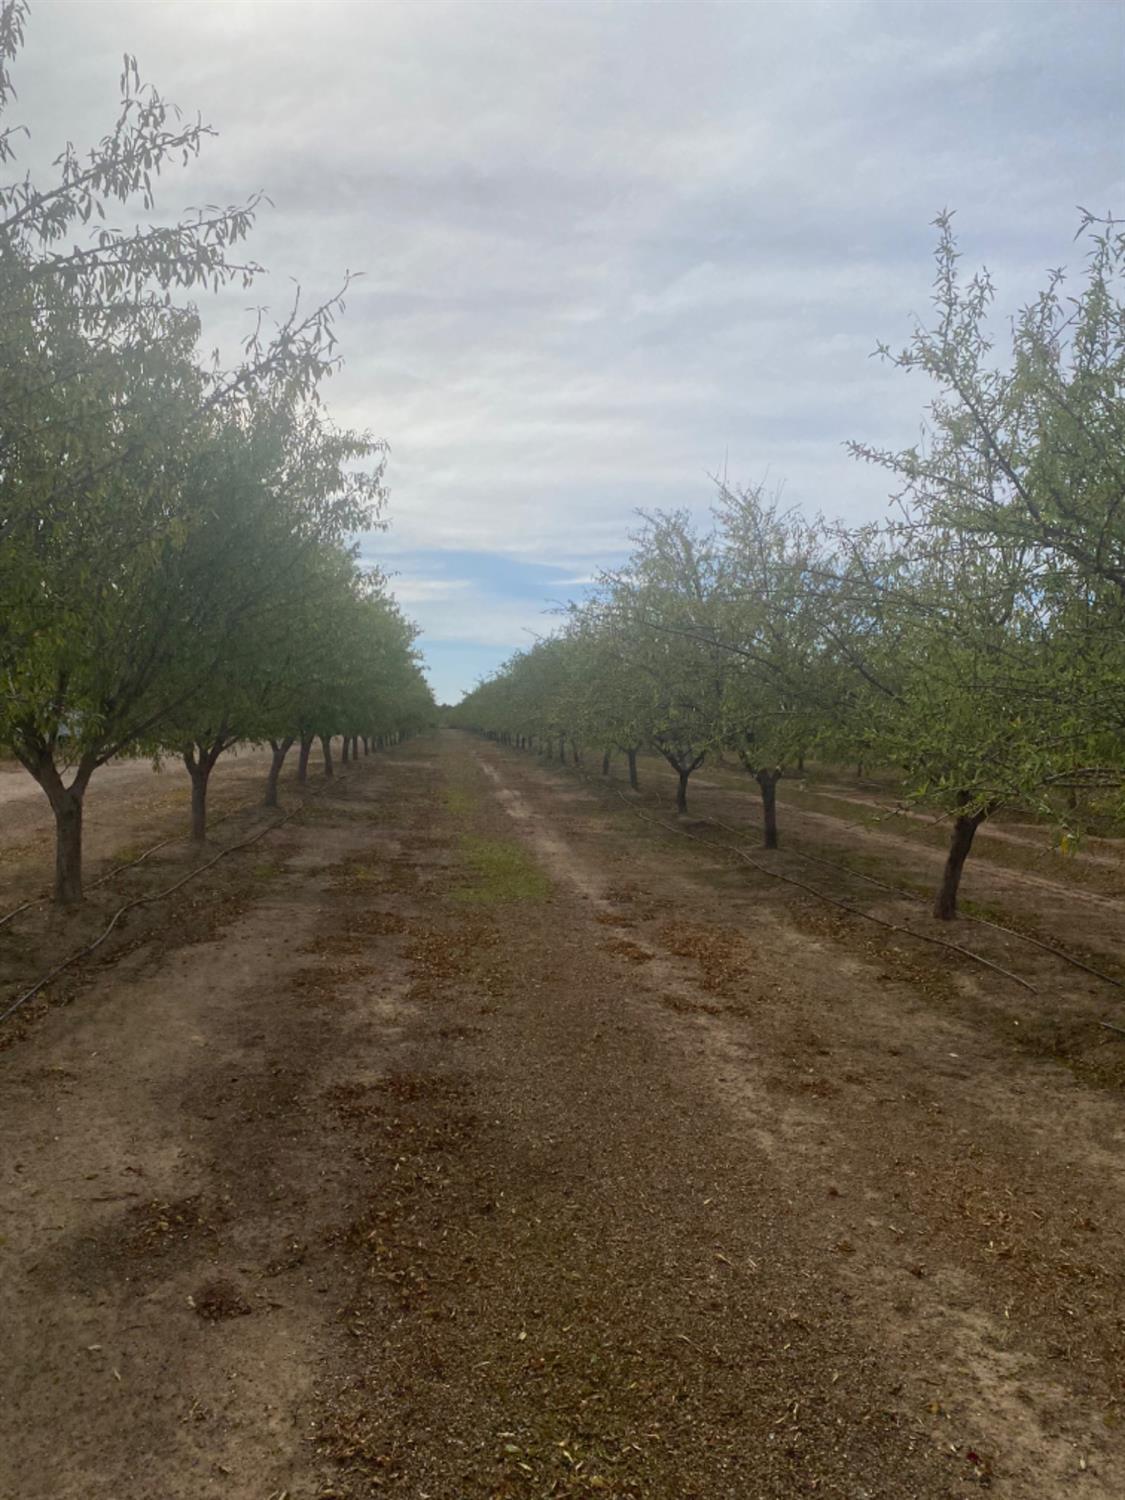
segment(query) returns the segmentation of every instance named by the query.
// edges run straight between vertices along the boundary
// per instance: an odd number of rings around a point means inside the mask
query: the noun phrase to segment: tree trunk
[[[798,752],[796,768],[799,773],[803,774],[805,770],[805,760],[804,751]]]
[[[688,782],[691,772],[687,770],[677,769],[678,779],[676,800],[677,812],[685,815],[687,811],[687,792]]]
[[[196,759],[193,749],[183,753],[183,760],[191,779],[191,840],[195,843],[203,843],[206,839],[207,804],[207,790],[210,771],[213,764],[205,753]]]
[[[607,749],[603,752],[602,763],[602,775],[608,777],[610,773],[611,765],[611,752]]]
[[[626,751],[627,756],[629,783],[631,789],[635,791],[639,790],[639,784],[637,770],[637,751],[634,747]]]
[[[965,862],[969,854],[977,828],[987,815],[984,811],[973,815],[961,815],[956,818],[950,842],[949,851],[932,914],[939,920],[949,921],[956,917],[958,892]]]
[[[276,808],[278,804],[278,784],[281,771],[289,750],[294,742],[293,736],[282,740],[271,740],[271,763],[268,775],[264,804],[268,808]]]
[[[60,780],[59,795],[53,796],[49,793],[56,824],[56,850],[54,900],[56,905],[67,907],[79,904],[82,899],[82,835],[84,786],[80,789],[74,785],[63,789]]]
[[[332,736],[321,735],[320,737],[323,754],[324,764],[324,774],[326,778],[330,778],[334,776],[334,770],[332,754]]]
[[[763,767],[754,773],[761,791],[764,826],[764,848],[773,850],[778,848],[778,836],[776,810],[776,785],[782,774],[782,769],[778,767],[771,770]]]
[[[344,735],[342,741],[341,761],[343,765],[348,765],[350,758],[350,736]]]
[[[52,750],[42,743],[22,753],[17,749],[18,758],[46,795],[54,815],[56,828],[54,902],[59,907],[73,907],[82,901],[82,836],[84,797],[91,777],[99,763],[87,755],[82,757],[69,787],[64,784],[55,762]]]
[[[370,754],[370,741],[368,735],[362,736],[363,752],[365,757]]]
[[[558,754],[561,765],[566,765],[566,742],[565,735],[560,734],[558,738]]]
[[[307,781],[308,764],[314,736],[310,735],[302,735],[300,739],[300,747],[297,774],[297,782],[302,785]]]

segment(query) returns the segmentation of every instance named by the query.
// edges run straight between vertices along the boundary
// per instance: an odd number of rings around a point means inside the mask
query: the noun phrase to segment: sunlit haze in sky
[[[1124,212],[1125,8],[1114,3],[457,3],[276,3],[272,0],[36,0],[16,77],[19,117],[33,130],[20,159],[33,164],[106,133],[114,118],[122,53],[136,53],[144,79],[219,131],[201,159],[160,187],[160,211],[269,193],[251,247],[271,276],[205,311],[210,341],[234,341],[251,301],[281,307],[298,279],[310,300],[331,293],[348,270],[360,272],[339,330],[346,363],[326,392],[333,414],[390,442],[391,531],[364,539],[363,554],[396,572],[394,591],[421,625],[435,693],[448,702],[522,643],[552,627],[551,607],[625,552],[636,508],[686,506],[704,515],[714,495],[709,473],[783,486],[790,502],[850,518],[877,516],[886,505],[886,480],[847,458],[847,437],[900,446],[917,437],[926,387],[868,358],[878,337],[900,344],[927,309],[934,213],[955,207],[967,265],[989,264],[1007,312],[1034,293],[1046,267],[1076,260],[1077,206]]]

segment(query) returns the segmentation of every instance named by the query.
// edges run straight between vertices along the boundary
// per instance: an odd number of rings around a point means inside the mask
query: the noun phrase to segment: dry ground
[[[188,827],[191,783],[181,762],[172,757],[156,770],[148,759],[123,759],[111,762],[94,774],[85,800],[84,853],[88,877],[95,878],[113,863],[132,856],[165,835]],[[25,897],[49,889],[53,868],[53,816],[43,791],[17,762],[0,760],[0,915]],[[210,780],[209,801],[211,817],[216,820],[235,809],[261,801],[270,758],[269,751],[241,745],[220,758]],[[293,751],[286,769],[291,777],[297,757]]]
[[[959,924],[957,938],[1034,985],[1033,994],[965,960],[848,915],[633,814],[655,810],[526,758],[448,733],[361,764],[282,829],[209,871],[175,907],[137,919],[108,953],[8,1024],[0,1038],[0,1413],[0,1495],[6,1500],[349,1500],[390,1493],[416,1500],[618,1496],[649,1500],[783,1500],[803,1494],[861,1500],[964,1500],[987,1488],[1009,1500],[1110,1499],[1123,1491],[1123,1039],[1097,1026],[1121,992],[995,930]],[[1051,868],[1030,871],[982,861],[992,903],[1111,965],[1125,952],[1121,904]],[[74,933],[39,915],[6,939],[9,990]],[[866,909],[927,931],[925,911],[824,867],[816,882]],[[698,806],[731,827],[753,816],[740,785],[719,775]],[[176,878],[189,856],[175,846],[122,878],[130,892]],[[866,870],[905,879],[915,842],[866,848]],[[807,815],[800,846],[837,856],[839,835]],[[695,821],[683,830],[728,844],[732,835]],[[784,851],[771,868],[811,871]]]

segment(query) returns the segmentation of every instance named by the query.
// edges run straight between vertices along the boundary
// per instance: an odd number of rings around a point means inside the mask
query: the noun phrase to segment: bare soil
[[[83,839],[87,879],[95,879],[112,864],[132,857],[167,834],[189,831],[190,781],[184,765],[173,757],[154,770],[151,760],[123,759],[110,762],[94,774],[85,799]],[[0,914],[28,896],[48,891],[54,871],[53,816],[47,798],[35,781],[17,762],[0,762]],[[237,808],[262,801],[270,751],[239,745],[220,758],[211,776],[208,800],[213,823]],[[293,773],[297,755],[293,752],[287,765],[290,777]]]
[[[836,909],[729,856],[735,835],[495,747],[448,733],[361,763],[284,827],[206,872],[160,923],[148,915],[97,963],[84,965],[0,1032],[0,1413],[0,1495],[6,1500],[350,1500],[387,1493],[425,1500],[619,1496],[635,1500],[970,1499],[986,1488],[1011,1500],[1110,1499],[1123,1491],[1123,1039],[1098,1026],[1119,992],[1016,938],[958,923],[957,939],[1019,974],[1034,994],[963,958]],[[1059,882],[1055,907],[999,866],[989,895],[1013,921],[1048,922],[1117,963],[1125,950],[1121,906]],[[6,981],[22,983],[71,932],[38,918],[14,934]],[[925,931],[925,910],[824,867],[814,883]],[[121,879],[157,887],[186,867],[173,847]],[[705,790],[714,820],[752,816],[739,787]],[[910,874],[907,851],[868,847],[869,871]],[[808,819],[801,841],[834,857],[832,840]],[[783,850],[770,870],[806,868]]]

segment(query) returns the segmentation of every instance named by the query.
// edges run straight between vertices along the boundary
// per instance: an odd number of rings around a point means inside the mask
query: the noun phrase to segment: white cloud
[[[928,307],[930,219],[945,204],[958,206],[968,262],[986,258],[1013,301],[1030,295],[1044,266],[1070,256],[1075,202],[1122,207],[1120,52],[1124,13],[1106,5],[1031,6],[996,0],[920,6],[840,0],[785,6],[486,3],[264,3],[260,0],[100,0],[96,7],[37,0],[14,111],[36,129],[29,160],[49,158],[65,140],[97,139],[111,124],[121,51],[137,51],[144,75],[222,132],[196,165],[160,185],[161,211],[268,190],[277,207],[262,213],[252,250],[274,273],[256,292],[224,298],[207,327],[230,344],[250,301],[284,301],[296,275],[312,297],[333,291],[344,269],[362,270],[339,331],[347,365],[327,389],[335,413],[390,440],[393,534],[371,542],[377,555],[442,547],[559,563],[578,579],[622,549],[637,505],[709,505],[707,472],[725,464],[733,478],[784,477],[790,499],[834,514],[873,515],[886,503],[883,477],[848,461],[841,443],[852,435],[892,445],[914,439],[925,388],[867,360],[877,337],[899,342]],[[433,612],[450,638],[511,642],[535,606],[485,598],[467,579],[408,577],[398,582],[405,602]]]

